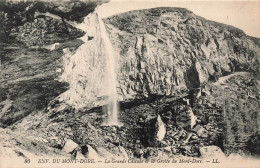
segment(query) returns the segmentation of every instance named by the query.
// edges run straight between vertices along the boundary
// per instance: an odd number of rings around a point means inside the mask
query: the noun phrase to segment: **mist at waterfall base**
[[[106,66],[108,78],[108,84],[107,89],[109,90],[108,94],[109,94],[108,102],[107,106],[105,106],[103,107],[103,111],[107,113],[107,117],[105,121],[104,120],[102,126],[120,126],[124,125],[120,122],[119,123],[118,116],[119,108],[117,100],[117,79],[115,70],[116,68],[116,62],[114,50],[110,40],[107,33],[104,23],[100,17],[98,17],[99,19],[100,29],[105,51],[106,59]]]

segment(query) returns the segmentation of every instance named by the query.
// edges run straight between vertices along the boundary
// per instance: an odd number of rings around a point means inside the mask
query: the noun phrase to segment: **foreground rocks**
[[[221,150],[219,147],[215,146],[206,146],[199,149],[199,150],[202,157],[203,158],[221,158],[225,157],[225,155]]]
[[[156,123],[156,138],[154,138],[158,141],[162,141],[164,139],[166,132],[166,128],[162,120],[161,119],[160,115],[158,115]]]
[[[67,140],[63,148],[63,149],[66,153],[70,153],[74,151],[78,146],[78,144],[77,144],[73,141],[69,139],[70,140]]]

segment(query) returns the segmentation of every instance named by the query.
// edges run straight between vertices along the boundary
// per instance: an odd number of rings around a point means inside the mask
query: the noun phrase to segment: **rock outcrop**
[[[116,51],[120,53],[120,67],[118,75],[118,79],[120,83],[121,94],[125,96],[131,93],[135,93],[142,96],[149,95],[174,95],[177,90],[197,88],[205,82],[215,80],[219,77],[233,72],[242,70],[251,71],[258,71],[259,59],[260,56],[259,47],[253,40],[242,31],[234,27],[210,21],[200,17],[185,9],[179,8],[168,8],[158,8],[127,12],[105,19],[111,39]]]
[[[166,132],[166,128],[160,116],[161,115],[158,115],[156,125],[156,137],[155,139],[160,142],[162,141],[165,136]]]

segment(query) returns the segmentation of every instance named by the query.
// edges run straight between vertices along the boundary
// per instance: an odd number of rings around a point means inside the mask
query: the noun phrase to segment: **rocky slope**
[[[61,75],[60,71],[63,66],[63,59],[64,51],[70,51],[72,54],[83,42],[78,38],[83,36],[85,32],[71,25],[71,21],[82,21],[87,14],[91,13],[100,2],[66,2],[62,3],[57,1],[53,2],[34,1],[20,2],[1,1],[0,7],[1,17],[1,43],[0,52],[1,56],[0,101],[1,115],[0,124],[2,128],[12,124],[33,112],[44,109],[49,102],[60,94],[68,89],[68,83],[60,82],[56,79]]]
[[[1,16],[6,24],[1,35],[8,37],[6,41],[2,42],[1,54],[0,119],[3,134],[1,140],[2,147],[7,155],[11,153],[24,158],[34,155],[51,156],[55,155],[76,158],[90,158],[94,155],[105,158],[143,158],[148,160],[159,156],[170,157],[182,156],[205,157],[213,153],[205,153],[205,148],[217,151],[224,156],[219,147],[228,155],[233,152],[246,156],[253,154],[259,154],[255,148],[259,143],[259,60],[260,56],[258,39],[250,37],[237,28],[210,21],[195,15],[189,10],[178,8],[161,8],[133,11],[117,15],[104,19],[109,36],[114,48],[116,62],[118,100],[120,101],[120,121],[125,125],[121,127],[106,127],[101,125],[106,116],[102,108],[106,103],[108,94],[107,85],[108,81],[104,38],[100,28],[102,21],[93,10],[97,4],[76,2],[64,3],[56,2],[41,3],[37,2],[27,4],[16,13],[9,13],[2,9]],[[6,26],[11,26],[12,31],[8,32]],[[13,4],[9,4],[10,8],[18,8]],[[78,12],[81,8],[88,9]],[[12,17],[17,14],[22,17]],[[13,20],[15,24],[7,23]],[[77,21],[82,23],[72,23]]]

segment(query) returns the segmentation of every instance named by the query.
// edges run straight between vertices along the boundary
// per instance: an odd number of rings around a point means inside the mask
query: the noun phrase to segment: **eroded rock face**
[[[259,53],[259,49],[255,43],[240,30],[203,19],[184,9],[176,8],[159,8],[146,10],[129,12],[111,17],[104,20],[107,26],[117,62],[114,68],[117,73],[117,91],[120,101],[130,99],[148,97],[152,95],[175,95],[178,91],[197,88],[211,80],[217,80],[219,77],[237,70],[257,71]],[[59,97],[60,100],[78,108],[99,106],[104,104],[108,94],[107,91],[108,77],[106,67],[107,58],[104,49],[104,39],[100,31],[100,20],[95,12],[94,13],[87,16],[82,24],[76,26],[86,33],[82,39],[84,43],[75,53],[65,52],[61,80],[62,81],[70,84],[70,89]]]
[[[176,95],[178,91],[194,89],[199,87],[210,80],[216,80],[221,76],[231,73],[236,70],[257,71],[259,52],[258,46],[247,36],[239,29],[209,21],[202,18],[185,9],[175,8],[158,8],[153,9],[129,12],[111,17],[104,20],[106,24],[113,47],[115,56],[117,62],[114,68],[117,73],[117,93],[120,95],[118,99],[122,101],[129,99],[148,97],[152,95]],[[62,96],[62,100],[78,108],[98,106],[104,104],[107,96],[106,88],[108,81],[105,65],[107,59],[104,52],[104,39],[100,32],[100,21],[97,14],[90,14],[79,27],[87,33],[83,39],[85,43],[74,54],[65,56],[64,69],[62,77],[62,81],[70,83],[70,90]]]
[[[72,53],[68,50],[64,51],[65,53],[63,61],[63,67],[62,74],[60,78],[60,81],[69,83],[70,87],[69,90],[59,96],[59,99],[77,108],[90,107],[98,106],[99,100],[105,99],[103,98],[108,95],[108,91],[107,87],[109,78],[108,77],[108,73],[106,69],[106,62],[107,60],[104,47],[104,41],[101,35],[100,26],[100,20],[97,13],[93,12],[86,17],[83,23],[78,25],[78,27],[87,33],[81,38],[85,42],[77,50],[75,53]],[[88,37],[93,37],[91,39]]]
[[[113,16],[104,20],[110,33],[110,37],[115,49],[120,55],[120,68],[118,75],[120,92],[125,98],[130,95],[141,96],[148,96],[153,94],[162,95],[173,95],[177,90],[197,88],[202,84],[210,80],[215,80],[220,76],[225,75],[238,70],[257,71],[257,67],[259,55],[259,49],[253,41],[240,30],[233,27],[206,20],[185,9],[177,8],[157,8],[130,12]]]

